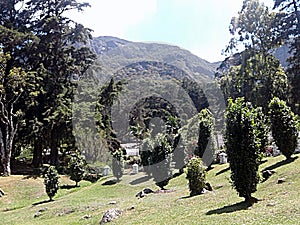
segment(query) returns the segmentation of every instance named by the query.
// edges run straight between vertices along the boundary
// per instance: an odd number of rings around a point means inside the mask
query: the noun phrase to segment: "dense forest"
[[[155,165],[167,168],[172,160],[179,165],[178,169],[182,169],[189,154],[195,154],[202,158],[207,145],[215,146],[213,142],[208,144],[209,135],[214,132],[211,128],[215,123],[217,132],[223,132],[225,106],[228,99],[232,101],[241,97],[255,107],[261,107],[261,113],[269,114],[271,100],[276,97],[285,102],[297,116],[300,112],[299,86],[300,82],[300,16],[298,0],[275,0],[273,10],[254,0],[245,0],[238,16],[232,18],[229,28],[232,37],[223,52],[227,57],[222,63],[209,63],[175,47],[169,46],[167,51],[162,50],[165,46],[157,44],[132,43],[116,38],[93,38],[89,29],[69,19],[66,15],[69,10],[83,11],[89,4],[79,3],[75,0],[29,0],[0,0],[0,11],[0,152],[3,175],[7,176],[11,175],[11,164],[15,162],[22,156],[26,156],[33,169],[41,167],[46,162],[58,168],[62,167],[72,154],[83,154],[89,161],[94,162],[98,160],[107,161],[110,153],[114,156],[112,162],[117,177],[121,176],[120,166],[126,152],[121,143],[138,141],[146,148],[153,148],[141,155],[142,165]],[[281,46],[288,49],[288,58],[283,66],[275,56]],[[168,173],[164,178],[157,177],[157,184],[162,188],[167,182]],[[153,122],[153,118],[159,118],[160,122]],[[151,171],[155,175],[155,170]]]

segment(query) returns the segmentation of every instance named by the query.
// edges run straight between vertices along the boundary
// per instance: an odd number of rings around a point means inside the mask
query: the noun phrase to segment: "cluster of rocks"
[[[100,225],[102,225],[108,222],[110,222],[116,218],[122,215],[122,210],[121,210],[117,208],[113,208],[108,210],[104,213],[104,214],[100,222]]]
[[[43,212],[47,211],[47,208],[43,208],[39,209],[34,215],[34,218],[36,218],[42,215]]]

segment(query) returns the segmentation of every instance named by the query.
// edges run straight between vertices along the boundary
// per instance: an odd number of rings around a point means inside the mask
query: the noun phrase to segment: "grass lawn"
[[[108,224],[169,224],[271,224],[300,224],[300,162],[299,153],[291,163],[282,163],[285,157],[266,158],[266,162],[261,165],[260,170],[271,167],[277,172],[268,180],[259,184],[257,192],[252,195],[261,200],[248,209],[243,201],[231,187],[229,179],[230,175],[228,164],[222,165],[214,165],[213,169],[208,172],[207,178],[215,190],[199,196],[190,197],[185,174],[172,180],[167,187],[170,191],[169,193],[151,194],[139,199],[134,196],[145,187],[157,190],[156,186],[142,173],[135,175],[125,175],[120,183],[112,185],[103,185],[109,178],[103,179],[93,184],[84,181],[80,182],[80,187],[69,189],[67,185],[75,184],[65,176],[61,176],[60,182],[63,187],[54,198],[54,202],[47,202],[48,198],[44,190],[43,179],[23,176],[0,177],[0,187],[7,194],[0,198],[0,224],[44,224],[98,224],[106,210],[112,208],[118,208],[123,210],[122,216]],[[278,178],[284,178],[285,182],[277,184]],[[108,204],[113,201],[117,201],[116,205]],[[38,218],[33,216],[39,214]]]

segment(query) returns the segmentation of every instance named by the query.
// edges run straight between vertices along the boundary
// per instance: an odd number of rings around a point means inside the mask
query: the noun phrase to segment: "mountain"
[[[211,81],[214,77],[215,71],[219,64],[220,63],[211,63],[194,55],[190,52],[179,47],[166,44],[134,42],[108,36],[95,37],[90,43],[90,46],[98,56],[99,62],[103,73],[113,73],[129,65],[145,61],[146,62],[158,62],[177,67],[187,73],[192,78],[202,82]]]
[[[100,82],[107,82],[112,75],[118,80],[126,80],[126,91],[119,97],[121,110],[115,110],[122,114],[113,118],[121,118],[125,122],[131,108],[133,108],[137,100],[145,99],[150,96],[158,95],[166,99],[177,108],[179,114],[184,118],[195,110],[209,106],[216,119],[218,125],[223,127],[223,114],[225,106],[223,95],[216,84],[214,78],[216,69],[220,63],[211,63],[194,55],[190,52],[179,47],[166,44],[134,42],[113,37],[104,36],[94,38],[89,45],[98,56],[98,60],[97,64],[99,68],[96,72]],[[189,84],[188,88],[183,88],[183,84]],[[180,82],[176,83],[173,79]],[[119,124],[123,124],[120,120]]]

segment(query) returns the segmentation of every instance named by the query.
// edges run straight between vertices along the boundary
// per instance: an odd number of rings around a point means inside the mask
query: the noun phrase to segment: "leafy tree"
[[[192,157],[194,158],[191,158],[187,165],[186,172],[186,177],[189,181],[190,196],[198,195],[202,193],[203,190],[206,186],[206,168],[202,163],[201,158],[197,157]]]
[[[159,133],[153,137],[148,137],[143,140],[141,158],[142,164],[146,168],[148,173],[151,173],[156,184],[158,186],[162,189],[167,185],[171,176],[170,164],[172,160],[171,158],[171,154],[174,150],[168,139],[167,134],[163,133]]]
[[[70,177],[70,179],[76,182],[76,186],[78,186],[78,183],[83,179],[85,172],[85,162],[81,155],[77,152],[77,153],[72,155],[68,164],[68,169]]]
[[[40,70],[39,74],[41,77],[40,87],[43,91],[38,94],[35,99],[35,103],[31,110],[35,118],[29,118],[32,126],[41,125],[38,126],[34,135],[35,141],[39,141],[36,137],[44,136],[44,140],[47,147],[51,148],[51,165],[57,165],[58,161],[58,151],[60,142],[62,141],[60,137],[72,134],[70,131],[71,123],[71,111],[74,85],[77,85],[72,80],[73,76],[82,77],[94,60],[96,56],[84,45],[90,37],[90,30],[64,16],[68,11],[73,10],[82,11],[85,7],[90,6],[86,3],[79,3],[75,0],[68,1],[66,0],[60,1],[52,0],[48,1],[44,0],[33,0],[26,3],[26,10],[33,16],[29,25],[28,30],[35,34],[39,40],[33,47],[35,51],[30,56],[28,61],[34,70]],[[40,163],[37,156],[41,153],[41,149],[35,149],[33,162],[37,167]]]
[[[300,30],[300,14],[299,10],[300,6],[299,7],[300,1],[298,0],[274,0],[274,9],[276,8],[285,13],[284,15],[284,19],[282,21],[282,25],[284,24],[287,26],[283,26],[282,32],[284,32],[287,34],[294,33],[299,34]]]
[[[277,9],[281,12],[278,14],[280,17],[280,32],[284,40],[284,43],[288,45],[290,49],[289,53],[291,54],[288,60],[289,64],[287,69],[287,73],[289,77],[291,83],[292,89],[292,97],[291,101],[293,110],[298,114],[300,113],[300,102],[299,98],[300,92],[300,77],[299,73],[300,65],[300,0],[274,0],[274,9]]]
[[[278,18],[274,12],[269,12],[269,8],[261,4],[257,0],[244,0],[242,9],[239,13],[239,16],[232,19],[230,26],[230,30],[232,37],[225,51],[231,54],[220,66],[216,75],[219,80],[225,99],[230,98],[244,97],[246,101],[250,101],[255,106],[261,106],[266,113],[269,101],[275,96],[282,98],[286,97],[288,93],[287,77],[278,60],[271,54],[274,49],[280,45],[282,41],[281,35],[277,28],[280,23],[280,18]],[[240,51],[241,45],[244,50],[239,53],[235,53]]]
[[[4,175],[8,177],[11,173],[11,169],[10,166],[13,149],[14,141],[16,133],[24,118],[24,112],[19,104],[23,101],[23,97],[25,94],[25,88],[27,88],[30,76],[23,70],[19,67],[11,67],[10,64],[11,57],[8,53],[4,54],[2,50],[0,50],[0,126],[1,124],[0,133],[0,149],[1,163],[4,169]]]
[[[71,130],[71,107],[73,95],[73,89],[76,84],[71,82],[71,78],[75,75],[80,78],[93,62],[95,55],[84,45],[90,36],[90,30],[64,16],[68,10],[81,10],[89,4],[83,3],[79,3],[75,0],[65,0],[61,1],[51,0],[33,0],[29,1],[17,0],[0,1],[0,14],[1,18],[0,27],[0,45],[5,55],[7,54],[11,57],[6,66],[6,73],[14,68],[20,68],[28,74],[34,74],[31,83],[24,90],[23,99],[19,101],[18,107],[23,109],[24,116],[26,123],[21,128],[21,134],[17,134],[20,138],[23,133],[22,141],[27,144],[34,146],[34,154],[33,165],[40,166],[42,162],[42,150],[45,148],[51,148],[51,164],[57,164],[58,152],[60,144],[66,140],[72,140],[72,138],[66,138],[66,136],[72,134]]]
[[[257,0],[244,0],[241,11],[238,13],[238,17],[233,17],[230,24],[229,29],[232,37],[224,52],[231,53],[240,52],[239,48],[241,45],[246,49],[250,49],[257,53],[259,52],[266,56],[269,54],[268,52],[277,46],[281,44],[281,36],[277,29],[277,28],[280,23],[280,18],[276,17],[276,12],[270,12],[268,7],[267,7],[262,4]]]
[[[278,148],[287,159],[290,159],[297,146],[298,133],[297,126],[297,120],[294,114],[284,101],[277,98],[273,98],[269,105],[270,111],[269,113],[271,121],[271,125],[272,135]]]
[[[240,65],[235,66],[231,66],[228,71],[224,71],[222,76],[219,80],[219,82],[223,91],[225,98],[230,98],[244,97],[246,100],[251,102],[255,107],[261,106],[264,112],[268,111],[267,110],[269,101],[275,96],[283,98],[287,98],[288,82],[287,77],[284,72],[278,60],[273,56],[269,55],[264,58],[262,54],[259,53],[253,56],[249,55],[246,50],[241,54],[242,60]]]
[[[113,157],[112,162],[112,169],[114,176],[117,178],[118,182],[123,175],[123,171],[122,158],[119,156],[122,154],[118,154],[118,155]]]
[[[57,192],[59,188],[59,177],[57,171],[54,166],[49,166],[46,171],[44,179],[45,189],[46,187],[46,192],[51,202],[53,199],[53,198]]]
[[[264,113],[261,107],[259,107],[255,109],[255,119],[256,117],[255,126],[256,131],[258,146],[259,144],[260,162],[261,160],[269,143],[269,133],[270,129],[269,124],[269,120],[267,116]]]
[[[258,169],[259,147],[257,143],[255,116],[255,112],[250,103],[245,103],[243,98],[238,98],[235,100],[229,99],[226,115],[226,123],[225,144],[231,171],[231,176],[232,184],[239,194],[239,196],[245,198],[246,202],[252,203],[256,200],[250,195],[256,191],[256,187],[259,181]]]
[[[214,127],[213,129],[214,123],[214,119],[212,115],[209,111],[208,109],[202,109],[198,115],[198,121],[199,125],[198,134],[198,139],[197,148],[195,152],[195,155],[203,159],[204,159],[204,155],[206,156],[204,164],[205,163],[210,165],[205,165],[209,167],[213,160],[212,157],[213,157],[213,153],[214,147],[212,143],[213,143],[213,133]],[[205,152],[210,154],[210,159],[207,158],[207,154],[205,155]]]
[[[15,6],[22,1],[16,0],[0,1],[0,4],[0,58],[0,105],[1,109],[0,114],[0,124],[1,129],[0,133],[1,159],[1,163],[4,168],[4,175],[10,175],[11,171],[10,166],[11,159],[14,155],[15,151],[14,150],[15,138],[20,128],[24,123],[24,117],[27,107],[31,103],[28,96],[32,96],[32,78],[34,74],[29,71],[30,67],[27,63],[27,52],[37,40],[31,33],[27,31],[25,22],[28,18],[23,9]]]

